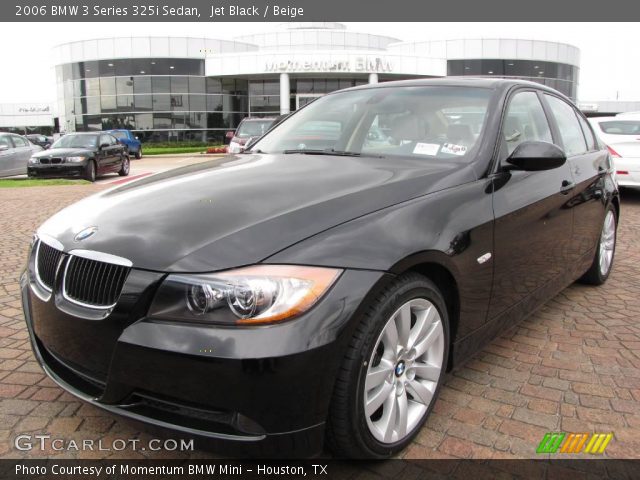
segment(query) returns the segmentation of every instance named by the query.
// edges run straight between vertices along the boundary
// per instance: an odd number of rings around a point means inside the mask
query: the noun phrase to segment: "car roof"
[[[556,90],[539,83],[531,81],[517,79],[513,79],[474,77],[453,77],[431,78],[391,81],[374,84],[367,84],[349,88],[344,90],[357,90],[375,88],[402,87],[438,86],[466,87],[491,89],[505,91],[516,86],[520,86],[534,88],[552,93],[559,94],[566,98],[566,96]]]
[[[602,121],[617,121],[624,120],[620,118],[613,116],[604,116],[600,117],[592,117],[588,118],[589,121],[598,123]]]
[[[242,122],[245,122],[262,121],[274,120],[278,117],[247,117],[242,120]]]

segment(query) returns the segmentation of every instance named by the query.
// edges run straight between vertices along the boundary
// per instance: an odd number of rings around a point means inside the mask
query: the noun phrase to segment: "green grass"
[[[53,179],[0,179],[0,188],[16,188],[25,187],[48,186],[73,185],[89,185],[90,182],[83,180]]]
[[[153,147],[147,146],[143,148],[143,156],[152,155],[169,154],[192,153],[205,152],[207,147],[200,146],[178,147]]]

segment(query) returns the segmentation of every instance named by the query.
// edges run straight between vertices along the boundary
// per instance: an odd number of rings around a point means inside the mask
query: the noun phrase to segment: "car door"
[[[119,170],[121,166],[121,152],[126,148],[118,140],[117,138],[110,134],[108,135],[110,144],[109,151],[110,149],[110,168],[115,170]]]
[[[99,169],[102,171],[109,171],[113,169],[115,159],[114,158],[114,145],[111,139],[112,137],[106,134],[102,134],[99,139],[99,151],[98,153],[100,157],[99,164]]]
[[[575,185],[573,208],[574,212],[574,223],[572,247],[572,262],[578,262],[585,254],[592,261],[593,250],[599,239],[605,215],[605,205],[603,201],[605,176],[608,169],[608,156],[606,150],[600,149],[593,133],[588,123],[578,111],[564,99],[545,92],[544,99],[548,106],[552,117],[552,128],[556,128],[566,154],[573,174]]]
[[[511,93],[503,116],[494,181],[493,205],[495,218],[494,231],[494,285],[489,311],[490,319],[518,304],[526,311],[535,306],[544,290],[551,282],[564,274],[570,260],[568,255],[572,233],[572,209],[568,206],[571,196],[572,174],[568,163],[554,169],[538,171],[522,171],[505,168],[507,158],[519,144],[525,141],[540,141],[557,143],[539,94],[536,89],[520,89]]]
[[[24,137],[16,135],[12,135],[11,138],[13,142],[15,150],[15,154],[13,158],[14,175],[26,174],[29,159],[33,153],[31,143]]]
[[[15,150],[13,144],[9,135],[0,135],[0,176],[9,176],[14,175],[15,165]]]

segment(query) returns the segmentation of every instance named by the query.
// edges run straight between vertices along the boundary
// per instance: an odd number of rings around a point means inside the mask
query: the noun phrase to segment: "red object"
[[[206,151],[207,154],[222,154],[227,153],[229,147],[225,146],[221,146],[223,147],[208,147]]]
[[[611,147],[607,145],[607,148],[612,157],[619,158],[621,158],[621,156]]]
[[[630,173],[627,171],[618,171],[615,173],[623,175],[627,175]]]

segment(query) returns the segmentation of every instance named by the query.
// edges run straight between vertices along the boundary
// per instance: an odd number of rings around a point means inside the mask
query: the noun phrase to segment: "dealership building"
[[[37,133],[47,135],[51,135],[56,128],[55,119],[52,106],[47,103],[0,103],[0,131],[6,131],[19,134],[26,134]]]
[[[578,82],[580,53],[578,48],[562,43],[517,39],[484,39],[404,41],[397,38],[349,31],[340,23],[287,23],[280,31],[239,36],[232,40],[184,37],[122,37],[78,41],[57,46],[54,50],[57,88],[57,112],[60,129],[67,132],[121,128],[131,129],[147,141],[198,140],[221,141],[225,132],[236,127],[242,118],[249,116],[277,116],[297,109],[321,95],[340,89],[363,84],[424,77],[467,76],[518,78],[536,81],[557,89],[575,100]]]

